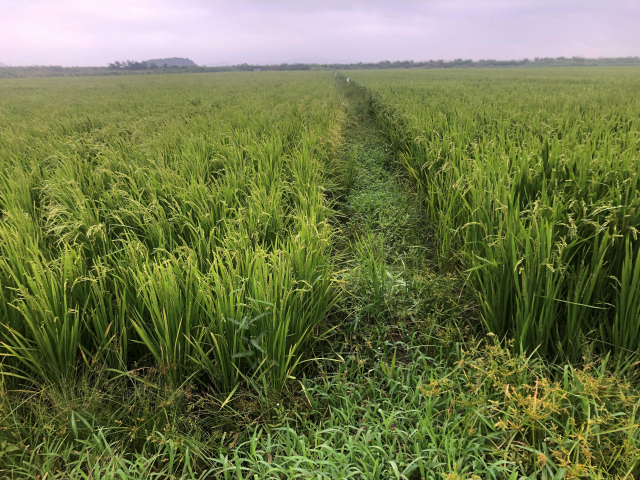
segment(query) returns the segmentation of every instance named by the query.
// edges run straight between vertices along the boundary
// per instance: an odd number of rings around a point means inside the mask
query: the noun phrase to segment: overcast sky
[[[331,0],[0,0],[0,62],[10,65],[105,65],[109,62],[126,59],[140,60],[178,56],[190,58],[199,64],[310,62],[347,62],[391,60],[468,59],[515,59],[539,56],[640,56],[640,0]]]

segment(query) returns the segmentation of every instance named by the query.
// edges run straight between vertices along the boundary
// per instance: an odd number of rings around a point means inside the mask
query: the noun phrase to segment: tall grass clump
[[[634,92],[640,88],[637,69],[563,69],[527,71],[435,71],[363,72],[353,76],[366,87],[377,122],[393,144],[423,198],[443,268],[464,268],[477,295],[487,329],[501,336],[511,335],[519,349],[574,361],[592,353],[613,352],[621,365],[633,360],[640,349],[640,260],[640,102]]]
[[[344,106],[330,79],[313,73],[267,74],[259,78],[247,75],[57,79],[8,81],[0,84],[0,349],[2,374],[36,383],[44,379],[60,383],[77,374],[78,367],[101,364],[113,371],[150,367],[158,368],[169,385],[178,386],[193,378],[221,391],[231,391],[241,381],[259,378],[275,390],[294,378],[317,327],[332,304],[329,211],[324,195],[332,153],[340,142]]]

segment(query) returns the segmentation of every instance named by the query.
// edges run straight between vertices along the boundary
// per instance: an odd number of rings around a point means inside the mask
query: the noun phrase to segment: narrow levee
[[[385,343],[403,341],[399,351],[405,356],[406,342],[410,337],[414,346],[437,348],[438,353],[443,353],[442,347],[471,340],[474,314],[474,302],[464,291],[464,282],[459,274],[438,271],[422,207],[389,143],[378,129],[371,114],[364,90],[352,83],[348,86],[344,78],[336,77],[336,84],[348,102],[349,120],[344,151],[344,194],[337,206],[340,232],[335,242],[335,253],[343,295],[338,307],[340,321],[336,329],[351,338],[344,343],[381,349]]]

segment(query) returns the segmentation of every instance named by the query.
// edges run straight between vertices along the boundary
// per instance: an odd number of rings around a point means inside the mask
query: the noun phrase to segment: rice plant
[[[639,348],[640,266],[638,238],[638,102],[631,94],[638,88],[634,70],[535,71],[529,72],[358,72],[366,91],[351,87],[345,97],[330,75],[320,72],[8,80],[0,85],[0,474],[10,478],[476,478],[635,478],[639,476],[638,390],[610,366],[627,367]],[[488,330],[511,337],[517,353],[491,334],[485,346],[470,326],[476,314],[453,269],[466,271]],[[371,109],[403,164],[392,165],[394,154],[370,120],[353,119],[353,104]],[[582,362],[551,365],[531,351]],[[403,167],[417,188],[410,192],[398,167]]]
[[[329,77],[305,73],[267,75],[258,78],[240,75],[127,78],[29,80],[0,84],[0,313],[0,349],[2,374],[37,383],[42,379],[64,382],[85,366],[99,363],[117,371],[145,367],[160,368],[167,382],[175,387],[194,376],[219,391],[230,391],[243,379],[259,376],[277,389],[294,376],[319,324],[333,302],[329,253],[331,232],[324,188],[331,173],[331,157],[340,142],[344,104]]]
[[[640,88],[637,68],[614,70],[541,69],[534,71],[427,71],[359,72],[351,76],[367,89],[370,104],[381,129],[386,133],[421,193],[443,268],[464,268],[476,293],[488,331],[513,337],[519,350],[579,361],[586,353],[614,351],[622,365],[640,351],[640,321],[638,271],[640,212],[640,102],[634,92]]]

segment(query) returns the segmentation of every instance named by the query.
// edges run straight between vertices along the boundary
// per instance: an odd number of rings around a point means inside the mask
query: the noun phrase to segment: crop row
[[[387,134],[422,195],[443,266],[463,266],[476,293],[486,327],[495,334],[512,336],[520,349],[575,361],[590,353],[614,352],[621,363],[640,350],[640,171],[640,101],[635,93],[640,87],[638,69],[602,70],[540,70],[533,72],[514,71],[402,72],[362,72],[353,78],[367,88],[373,112],[381,129]]]
[[[3,83],[0,88],[0,343],[3,373],[33,380],[66,378],[81,364],[102,363],[113,369],[159,367],[173,384],[179,384],[198,372],[219,389],[232,389],[242,376],[263,377],[276,387],[295,373],[304,347],[331,305],[328,214],[324,193],[331,154],[339,142],[344,107],[329,78],[302,74],[253,76],[236,75],[101,79],[37,79]]]

